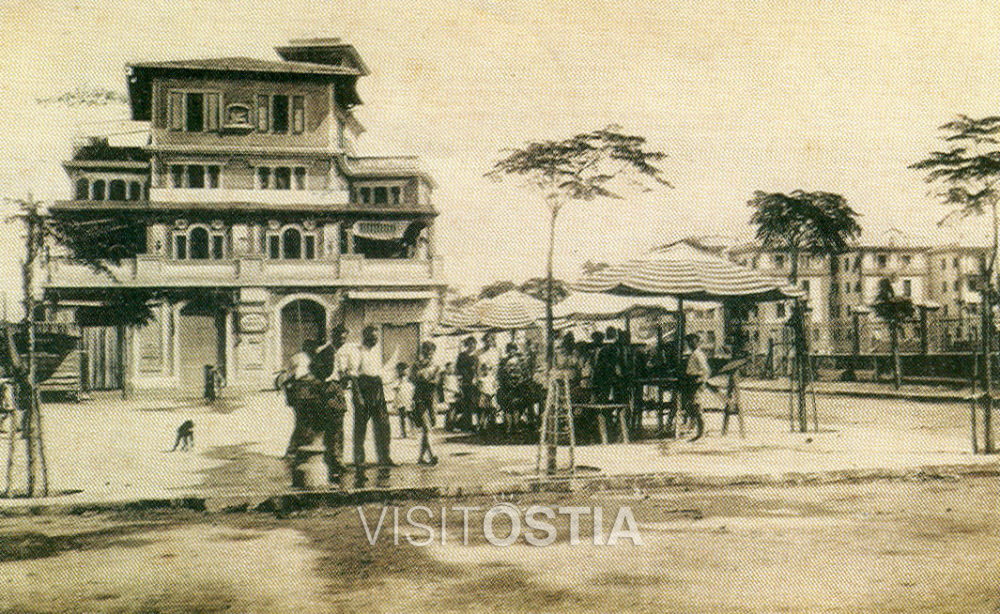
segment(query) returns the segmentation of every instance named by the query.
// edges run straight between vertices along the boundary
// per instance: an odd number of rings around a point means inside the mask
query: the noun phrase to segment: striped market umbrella
[[[440,322],[442,328],[449,329],[456,333],[493,330],[513,330],[531,327],[540,319],[544,317],[545,304],[541,301],[521,292],[512,290],[492,298],[482,299],[463,309],[445,311]]]
[[[780,281],[685,243],[677,243],[618,265],[610,266],[583,277],[571,286],[574,290],[585,292],[599,292],[618,295],[668,296],[680,299],[700,301],[718,301],[734,298],[742,298],[756,302],[783,300],[802,294]]]

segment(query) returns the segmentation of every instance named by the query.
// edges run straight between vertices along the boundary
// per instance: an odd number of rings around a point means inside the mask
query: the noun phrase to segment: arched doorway
[[[321,346],[324,342],[326,337],[326,313],[324,307],[315,300],[302,298],[293,300],[281,308],[280,316],[281,320],[281,361],[280,368],[287,367],[290,357],[300,351],[305,341],[311,341]]]

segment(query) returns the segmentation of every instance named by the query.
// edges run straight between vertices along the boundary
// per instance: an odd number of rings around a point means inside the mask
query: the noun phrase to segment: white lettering
[[[357,509],[362,522],[370,545],[374,546],[377,540],[384,522],[385,517],[388,509],[383,506],[375,532],[373,537],[371,533],[362,507],[358,505]]]
[[[642,539],[638,529],[636,521],[629,507],[620,507],[619,511],[607,542],[608,545],[615,545],[619,537],[630,539],[634,545],[642,545]],[[629,529],[625,530],[622,529],[622,524],[627,524]]]
[[[535,546],[548,546],[555,542],[556,538],[556,530],[553,524],[536,518],[539,513],[549,520],[552,520],[555,515],[551,508],[539,506],[533,506],[526,509],[525,519],[525,523],[533,531],[525,533],[525,539],[528,544]],[[546,532],[546,537],[542,538],[537,537],[534,531],[540,531]]]
[[[494,546],[506,547],[514,543],[517,539],[520,533],[520,517],[517,511],[506,505],[501,505],[490,508],[483,517],[483,530],[486,540]],[[500,514],[506,515],[510,519],[511,525],[511,530],[509,535],[505,538],[501,539],[494,534],[493,525],[493,519]]]
[[[560,514],[566,514],[570,516],[570,545],[577,545],[580,543],[579,532],[579,516],[590,512],[589,508],[578,506],[570,506],[564,507],[560,506],[558,509]]]
[[[468,519],[470,511],[477,511],[482,508],[475,506],[456,506],[452,509],[463,511],[463,545],[468,546]]]
[[[593,545],[597,546],[604,545],[603,524],[603,508],[599,507],[595,507],[592,511],[593,519]]]
[[[416,506],[408,509],[406,515],[407,522],[410,526],[421,529],[426,532],[426,540],[416,540],[413,536],[408,534],[406,538],[411,545],[418,546],[427,546],[433,541],[433,536],[432,527],[428,524],[417,522],[413,517],[414,512],[421,511],[426,513],[429,522],[432,516],[430,508],[423,506]]]

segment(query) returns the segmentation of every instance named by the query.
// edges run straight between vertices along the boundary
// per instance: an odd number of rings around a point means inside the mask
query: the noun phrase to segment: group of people
[[[399,415],[401,436],[405,437],[408,423],[420,432],[420,451],[417,463],[433,465],[439,462],[432,449],[430,437],[440,403],[446,408],[444,427],[449,430],[480,431],[503,424],[510,433],[518,429],[536,430],[545,392],[545,360],[537,345],[529,340],[522,345],[511,341],[500,353],[493,333],[486,332],[480,341],[471,335],[463,340],[456,360],[441,367],[436,360],[436,345],[429,341],[421,343],[414,364],[396,363],[394,381],[383,381],[383,363],[375,326],[363,329],[361,346],[345,344],[347,330],[340,325],[332,330],[328,341],[319,347],[309,341],[291,358],[284,387],[296,420],[286,454],[294,463],[301,462],[300,447],[322,435],[325,461],[332,479],[343,471],[343,417],[351,404],[354,412],[353,462],[357,468],[365,465],[365,440],[371,423],[378,466],[395,466],[390,454],[390,423],[386,389],[393,393],[391,405]],[[681,408],[685,419],[695,424],[697,439],[703,431],[699,394],[712,374],[696,333],[685,337],[689,353],[683,365],[676,364],[676,352],[659,352],[631,343],[628,332],[609,327],[593,333],[588,341],[576,341],[572,332],[564,332],[556,341],[552,367],[568,379],[573,405],[609,408],[627,406],[630,398],[643,399],[643,378],[663,370],[665,362],[675,362],[665,368],[679,370]],[[678,405],[672,403],[666,429],[673,430]],[[624,417],[632,428],[641,423],[641,411]]]
[[[345,344],[347,329],[339,325],[332,330],[328,341],[318,348],[315,341],[304,342],[301,351],[291,357],[284,383],[286,399],[294,414],[294,425],[286,453],[294,465],[304,462],[301,448],[322,434],[324,458],[331,482],[343,471],[343,420],[349,404],[353,406],[354,417],[353,460],[356,467],[365,466],[365,444],[369,422],[372,428],[378,466],[386,467],[395,466],[390,454],[390,427],[384,391],[381,354],[375,327],[369,326],[363,329],[361,346]]]

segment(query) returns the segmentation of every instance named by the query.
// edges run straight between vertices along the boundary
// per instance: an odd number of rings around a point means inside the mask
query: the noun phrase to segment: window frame
[[[274,260],[291,262],[310,261],[320,258],[318,251],[319,245],[318,236],[316,230],[307,230],[302,224],[287,224],[275,229],[267,231],[265,241],[265,255],[270,260]],[[286,256],[286,244],[285,240],[286,234],[292,231],[298,233],[298,256]]]
[[[172,132],[204,133],[221,131],[222,127],[223,100],[222,91],[215,89],[193,88],[171,88],[168,92],[168,109],[167,129]],[[200,95],[202,100],[201,130],[190,130],[188,112],[188,100],[190,95]]]

